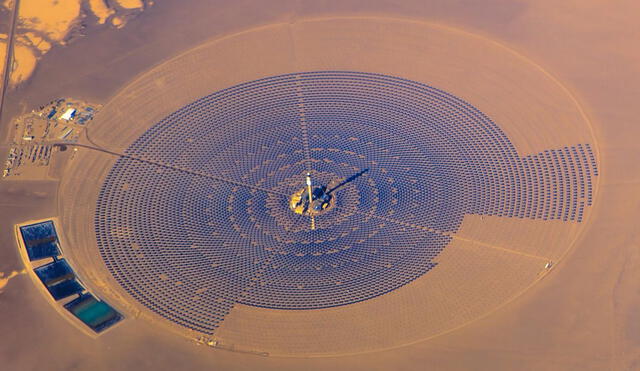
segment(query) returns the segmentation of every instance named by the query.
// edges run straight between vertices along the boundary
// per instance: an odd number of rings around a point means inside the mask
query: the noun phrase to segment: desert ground
[[[314,4],[288,0],[267,6],[257,1],[211,3],[197,0],[182,2],[117,1],[115,7],[100,1],[73,2],[85,18],[77,19],[73,6],[63,25],[33,33],[42,23],[20,23],[17,30],[45,36],[52,46],[44,52],[29,51],[37,57],[20,73],[20,48],[14,49],[18,67],[4,97],[0,131],[0,156],[8,153],[13,118],[58,97],[71,97],[104,105],[79,143],[121,153],[153,124],[196,98],[236,84],[278,74],[318,70],[350,70],[395,75],[439,87],[461,97],[498,122],[522,157],[583,142],[592,144],[600,173],[594,180],[594,200],[581,224],[467,215],[450,248],[440,257],[443,267],[391,293],[359,303],[322,310],[283,311],[236,305],[214,335],[220,346],[195,345],[193,334],[149,311],[119,285],[101,261],[92,224],[99,189],[116,158],[109,154],[81,147],[54,179],[35,181],[0,180],[0,333],[0,359],[8,370],[53,369],[236,369],[489,370],[634,370],[640,368],[640,331],[635,316],[640,307],[636,283],[640,277],[639,236],[636,229],[640,208],[637,113],[640,54],[634,46],[640,37],[635,15],[639,7],[628,0],[611,3],[568,1],[400,1],[394,2],[330,1]],[[16,223],[57,216],[64,253],[86,285],[126,315],[122,324],[94,338],[63,316],[25,271],[14,232]],[[19,14],[38,13],[37,1],[22,0]],[[82,36],[65,38],[73,21],[83,23]],[[10,33],[10,11],[1,12],[2,32]]]

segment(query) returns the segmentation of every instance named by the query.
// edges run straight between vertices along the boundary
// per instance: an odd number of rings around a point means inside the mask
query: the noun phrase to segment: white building
[[[76,109],[74,108],[69,108],[59,117],[60,119],[68,121],[72,119],[74,116],[76,112]]]

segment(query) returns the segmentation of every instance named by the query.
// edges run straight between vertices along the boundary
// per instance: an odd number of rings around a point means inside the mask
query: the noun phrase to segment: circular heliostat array
[[[181,326],[211,334],[235,303],[274,309],[318,309],[352,304],[386,294],[438,268],[437,258],[449,245],[467,214],[563,221],[582,221],[584,209],[592,202],[592,176],[597,175],[595,159],[588,144],[557,149],[521,158],[504,132],[482,112],[447,92],[403,78],[370,73],[322,71],[268,77],[221,90],[190,103],[151,127],[131,145],[110,170],[98,197],[95,219],[98,246],[107,267],[122,287],[143,305]],[[304,189],[307,172],[316,186],[325,186],[332,206],[317,214],[295,213],[290,206],[292,195]]]

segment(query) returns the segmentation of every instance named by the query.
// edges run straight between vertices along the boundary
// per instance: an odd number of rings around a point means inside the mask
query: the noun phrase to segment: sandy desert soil
[[[577,101],[592,124],[593,135],[598,144],[601,173],[598,198],[591,211],[592,219],[568,253],[552,271],[520,296],[486,316],[449,333],[403,347],[361,355],[315,358],[264,357],[195,345],[147,318],[130,318],[127,324],[92,341],[57,313],[24,275],[13,276],[0,296],[0,311],[9,319],[0,320],[0,333],[14,335],[0,339],[0,357],[10,369],[197,369],[208,368],[247,370],[264,369],[353,370],[424,369],[459,370],[476,369],[499,370],[635,370],[640,368],[640,327],[636,318],[640,308],[637,283],[640,279],[640,236],[636,227],[640,214],[640,174],[637,118],[640,112],[635,102],[640,84],[640,52],[631,46],[640,40],[636,17],[638,5],[630,0],[613,3],[574,1],[511,1],[495,0],[481,3],[466,1],[441,2],[409,1],[400,3],[340,1],[317,4],[284,1],[264,9],[262,2],[222,3],[212,7],[209,1],[191,1],[178,5],[158,2],[123,30],[89,28],[89,36],[68,45],[64,51],[52,49],[42,60],[29,85],[13,92],[8,98],[7,117],[62,95],[90,98],[107,104],[123,87],[150,68],[208,40],[271,24],[299,22],[304,19],[342,15],[366,15],[418,19],[461,29],[508,46],[552,73]],[[1,229],[0,236],[0,271],[7,275],[23,269],[13,238],[14,223],[58,214],[58,184],[54,182],[32,182],[19,185],[0,182]],[[522,225],[524,233],[505,236],[500,242],[515,245],[527,241],[523,236],[538,229]],[[470,219],[467,231],[477,238],[493,238]],[[78,198],[75,202],[81,207],[91,207]],[[37,352],[29,350],[36,341],[40,345]],[[505,113],[505,117],[518,117],[516,113]],[[548,116],[543,122],[553,125]]]
[[[98,19],[98,24],[104,24],[109,17],[116,12],[108,6],[104,0],[90,0],[89,5],[92,12]]]
[[[50,40],[57,43],[63,43],[75,22],[77,22],[80,15],[81,4],[81,0],[52,1],[48,0],[26,0],[19,3],[19,15],[20,21],[23,27],[34,30],[45,35]]]
[[[26,269],[24,269],[20,271],[15,271],[15,270],[7,274],[3,273],[5,272],[0,272],[0,295],[4,289],[9,283],[10,280],[19,275],[22,274],[26,273]]]
[[[144,4],[142,0],[116,0],[116,3],[121,7],[127,9],[138,9],[143,8]]]
[[[111,25],[117,28],[124,27],[133,14],[131,11],[142,10],[145,4],[140,0],[119,2],[114,6],[104,0],[63,0],[59,1],[45,0],[24,0],[19,2],[18,23],[18,31],[16,35],[16,47],[14,51],[14,59],[10,85],[14,87],[27,81],[35,70],[38,60],[55,45],[64,46],[70,41],[70,36],[86,26],[86,13],[82,6],[86,3],[90,14],[95,17],[97,25],[104,25],[109,19]],[[1,4],[8,12],[13,8],[14,2],[9,0]],[[0,55],[4,61],[7,57],[4,53]]]

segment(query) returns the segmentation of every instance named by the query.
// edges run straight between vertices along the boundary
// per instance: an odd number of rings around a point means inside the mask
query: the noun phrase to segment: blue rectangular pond
[[[36,274],[56,301],[72,295],[81,293],[84,289],[80,283],[76,279],[75,274],[65,259],[60,259],[34,269]]]
[[[79,294],[84,291],[84,287],[75,279],[73,279],[64,281],[52,286],[46,287],[56,301],[74,295]]]
[[[96,332],[100,332],[113,325],[122,319],[122,315],[106,303],[97,299],[89,293],[81,295],[76,299],[65,305],[65,308],[89,327]]]
[[[60,255],[60,251],[58,245],[58,237],[52,220],[20,227],[20,232],[30,260],[31,261],[37,260],[49,257],[54,257]]]

